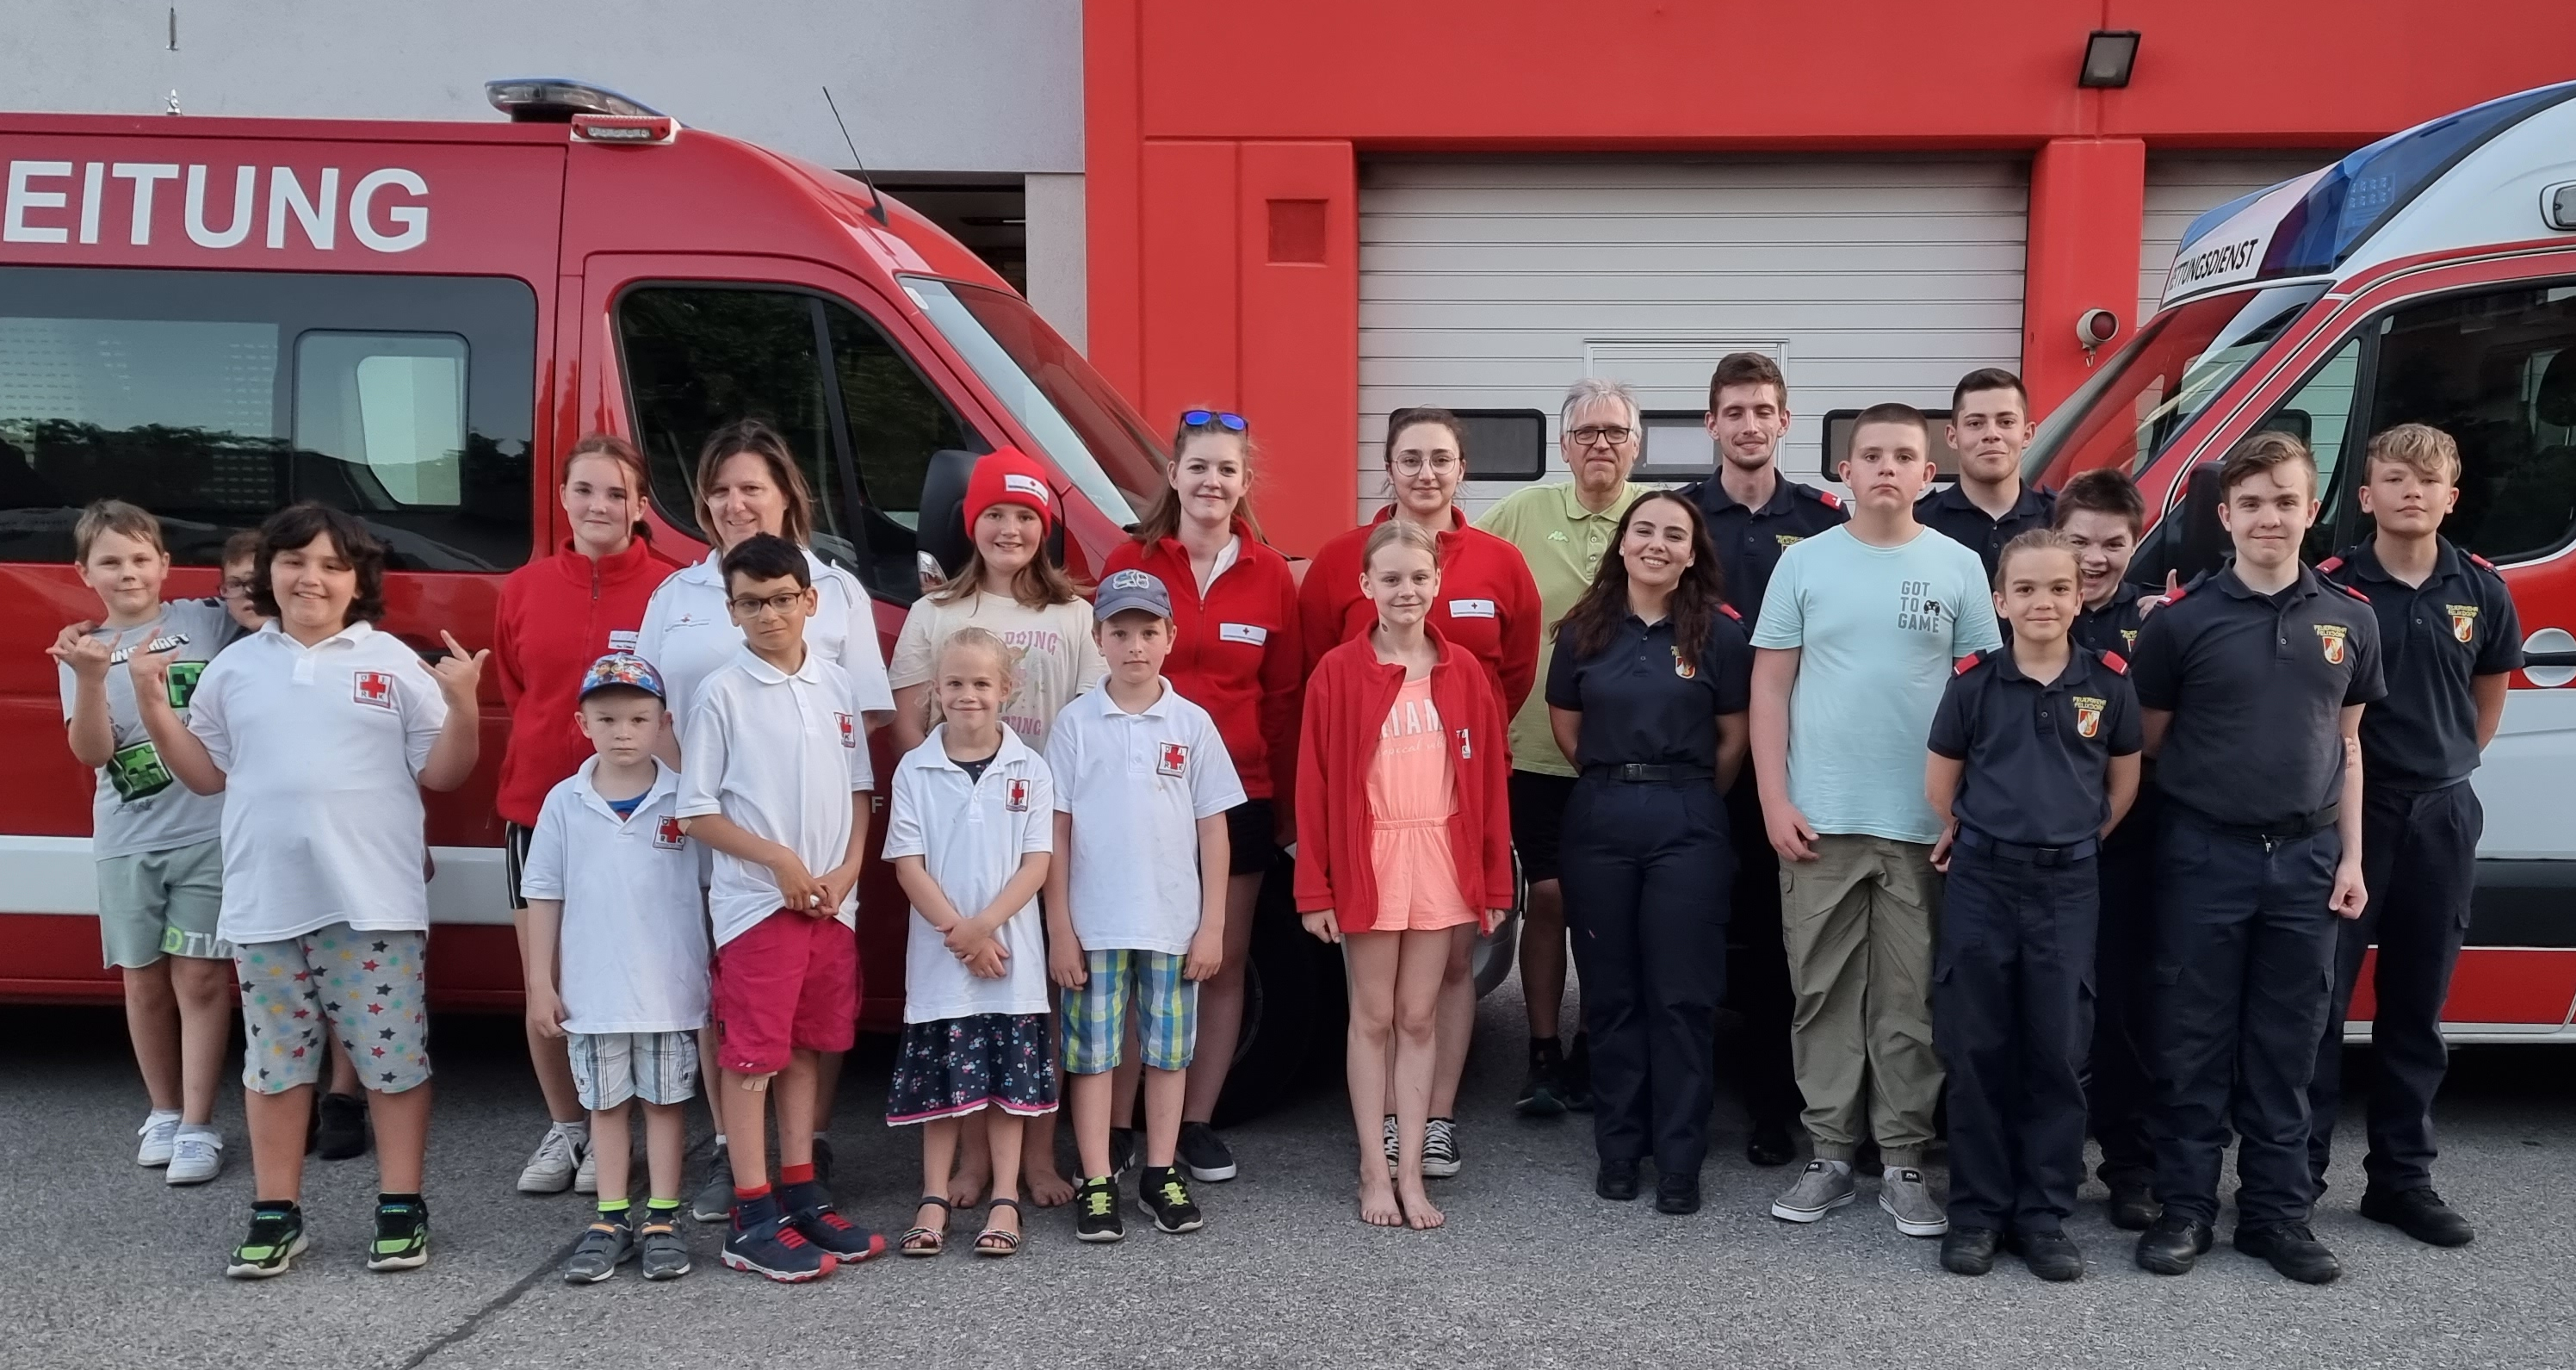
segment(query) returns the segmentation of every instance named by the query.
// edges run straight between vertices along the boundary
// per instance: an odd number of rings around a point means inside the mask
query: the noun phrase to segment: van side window
[[[72,525],[84,504],[112,496],[156,512],[179,565],[217,565],[225,537],[288,503],[313,499],[357,514],[387,543],[394,568],[418,571],[494,571],[523,564],[531,549],[535,313],[534,294],[516,280],[0,267],[0,560],[68,563]]]
[[[817,502],[815,553],[851,570],[880,597],[907,603],[919,594],[913,540],[922,474],[930,454],[942,448],[986,449],[886,337],[852,307],[817,294],[785,286],[649,284],[624,291],[615,309],[638,438],[650,463],[655,507],[673,526],[698,534],[692,492],[698,449],[714,428],[743,417],[766,418],[788,438]]]
[[[2555,551],[2576,537],[2576,281],[2441,297],[2391,311],[2375,324],[2375,356],[2366,364],[2369,433],[2412,421],[2449,432],[2459,445],[2463,468],[2458,503],[2442,529],[2458,546],[2500,563],[2525,560]],[[2347,542],[2368,534],[2353,491],[2363,477],[2358,433],[2328,514]]]

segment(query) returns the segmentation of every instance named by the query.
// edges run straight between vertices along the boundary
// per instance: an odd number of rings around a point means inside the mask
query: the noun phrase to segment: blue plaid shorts
[[[1157,1070],[1177,1071],[1189,1067],[1194,1054],[1199,983],[1183,978],[1185,956],[1134,949],[1086,951],[1088,982],[1083,988],[1062,992],[1061,1028],[1064,1069],[1070,1074],[1091,1075],[1114,1069],[1121,1061],[1131,999],[1135,1003],[1142,1063]]]

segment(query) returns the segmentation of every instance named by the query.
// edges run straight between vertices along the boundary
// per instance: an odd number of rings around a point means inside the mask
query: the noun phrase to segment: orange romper
[[[1428,676],[1404,683],[1383,727],[1366,783],[1372,823],[1372,853],[1379,907],[1372,932],[1437,931],[1480,920],[1459,890],[1448,825],[1457,807],[1455,775],[1448,736],[1431,697],[1431,680]]]

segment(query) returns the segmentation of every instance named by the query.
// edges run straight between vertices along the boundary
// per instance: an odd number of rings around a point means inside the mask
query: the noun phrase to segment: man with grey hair
[[[1643,448],[1641,408],[1629,386],[1614,380],[1587,377],[1569,389],[1560,415],[1561,450],[1570,480],[1523,488],[1486,511],[1476,525],[1514,544],[1523,553],[1541,596],[1542,626],[1538,679],[1548,676],[1555,625],[1588,588],[1604,555],[1617,544],[1620,514],[1643,489],[1627,482]],[[1544,691],[1534,690],[1510,726],[1513,765],[1509,793],[1514,837],[1528,887],[1518,954],[1531,1032],[1528,1079],[1517,1103],[1523,1116],[1550,1117],[1589,1108],[1588,1053],[1579,1028],[1569,1054],[1558,1042],[1560,1012],[1566,984],[1568,946],[1558,865],[1559,826],[1578,773],[1554,742]]]

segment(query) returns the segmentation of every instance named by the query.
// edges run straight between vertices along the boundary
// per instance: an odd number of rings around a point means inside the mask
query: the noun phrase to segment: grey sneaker
[[[613,1275],[617,1266],[636,1256],[636,1242],[633,1228],[627,1222],[602,1219],[592,1223],[585,1231],[563,1268],[563,1280],[569,1284],[590,1284],[605,1281]]]
[[[531,1194],[554,1194],[563,1192],[572,1186],[587,1148],[587,1123],[553,1123],[521,1171],[516,1187],[520,1192]]]
[[[1422,1166],[1426,1178],[1447,1178],[1459,1175],[1462,1165],[1455,1135],[1456,1125],[1452,1118],[1432,1118],[1427,1120]]]
[[[734,1205],[734,1187],[727,1146],[720,1144],[714,1148],[710,1162],[709,1178],[693,1199],[689,1207],[692,1218],[701,1223],[720,1223],[729,1221]]]
[[[1915,1168],[1890,1166],[1884,1170],[1879,1199],[1881,1208],[1892,1216],[1898,1229],[1907,1236],[1930,1238],[1944,1236],[1949,1227],[1944,1205],[1934,1197],[1921,1171]]]
[[[573,1189],[578,1195],[595,1196],[598,1189],[596,1148],[585,1144],[581,1149],[581,1159],[574,1176]]]
[[[648,1216],[637,1229],[641,1274],[647,1281],[661,1281],[679,1278],[690,1272],[692,1264],[687,1241],[670,1219]]]
[[[1813,1223],[1825,1217],[1831,1210],[1851,1203],[1855,1196],[1854,1178],[1849,1166],[1817,1158],[1809,1162],[1794,1185],[1770,1206],[1770,1214],[1776,1218],[1797,1223]]]
[[[1400,1169],[1400,1132],[1398,1120],[1394,1115],[1385,1115],[1382,1126],[1382,1153],[1391,1175]]]

